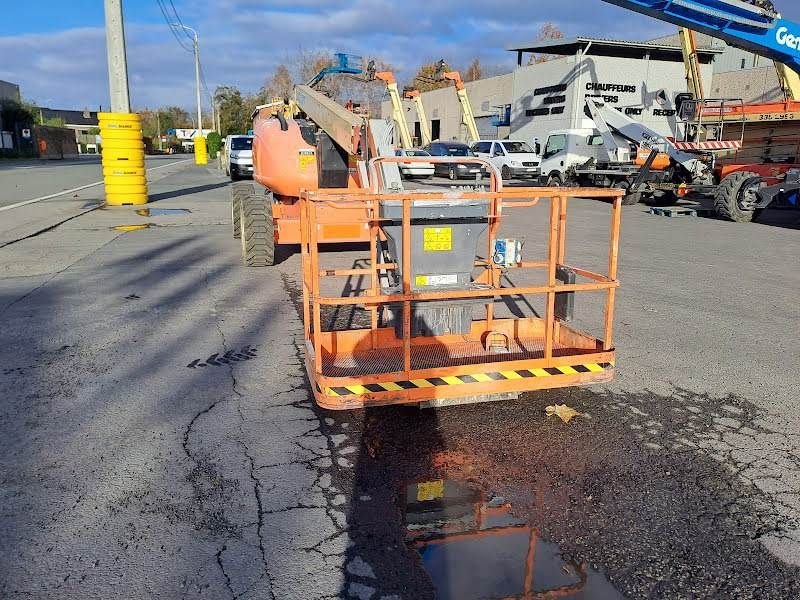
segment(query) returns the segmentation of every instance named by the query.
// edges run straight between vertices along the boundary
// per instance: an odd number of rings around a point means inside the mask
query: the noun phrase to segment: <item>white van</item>
[[[486,159],[500,171],[503,179],[509,179],[519,177],[539,178],[540,174],[538,148],[534,147],[522,140],[479,140],[471,145],[473,153],[477,156]],[[538,142],[533,145],[538,147]]]
[[[242,177],[252,177],[253,173],[253,156],[252,152],[253,136],[247,135],[229,135],[225,139],[222,151],[222,166],[226,174],[234,181]]]
[[[574,129],[557,130],[550,133],[546,141],[540,164],[541,176],[541,183],[550,186],[559,186],[566,182],[569,169],[579,167],[591,159],[599,161],[608,160],[608,153],[604,146],[604,139],[598,130],[590,128]]]

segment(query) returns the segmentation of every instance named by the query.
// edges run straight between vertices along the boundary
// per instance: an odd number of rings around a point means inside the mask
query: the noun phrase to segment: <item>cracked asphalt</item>
[[[298,309],[299,256],[292,256],[272,271],[242,268],[238,241],[231,239],[227,182],[213,169],[186,165],[151,186],[159,199],[152,207],[190,209],[190,213],[142,218],[130,207],[95,210],[0,251],[0,598],[184,598],[417,600],[436,597],[436,587],[418,554],[406,544],[404,493],[406,484],[442,478],[459,481],[507,500],[513,511],[559,548],[565,560],[597,570],[627,598],[800,598],[800,392],[798,236],[776,216],[771,225],[738,225],[706,219],[670,219],[647,216],[641,207],[626,207],[623,223],[622,282],[617,318],[618,376],[606,386],[530,394],[517,401],[431,410],[384,408],[331,414],[314,407],[302,366],[302,329]],[[603,260],[603,205],[574,201],[569,238],[571,258],[591,268]],[[533,253],[544,219],[510,219],[507,235],[526,238]],[[568,425],[545,415],[544,406],[565,402],[583,414]],[[600,307],[578,301],[579,323],[591,329]],[[346,247],[330,259],[350,267],[359,254]],[[112,227],[140,223],[151,227],[125,233]]]

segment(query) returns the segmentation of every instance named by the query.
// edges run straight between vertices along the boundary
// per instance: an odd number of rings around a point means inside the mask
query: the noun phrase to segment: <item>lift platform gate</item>
[[[490,400],[510,397],[532,390],[589,384],[611,380],[614,370],[613,327],[621,214],[622,189],[509,188],[497,191],[409,191],[386,193],[322,190],[302,193],[301,202],[304,333],[306,365],[317,403],[324,408],[338,410],[380,405],[448,402],[454,399]],[[486,257],[475,257],[473,282],[462,289],[420,289],[413,277],[412,255],[420,255],[412,246],[412,210],[420,204],[442,202],[489,203]],[[605,200],[610,209],[608,265],[605,275],[565,263],[568,203],[586,199]],[[321,267],[321,241],[316,223],[319,211],[363,207],[368,216],[371,240],[368,254],[351,269]],[[550,204],[546,261],[499,266],[491,259],[502,216],[532,208],[541,202]],[[412,318],[416,307],[456,302],[477,304],[476,316],[465,331],[442,335],[425,335],[413,331]],[[606,294],[602,340],[567,325],[560,317],[558,295],[599,291]],[[495,317],[494,300],[535,295],[546,295],[545,317]],[[402,205],[400,257],[398,262],[387,262],[382,227],[388,225],[380,207],[387,202]],[[533,269],[545,270],[545,284],[515,287],[503,273]],[[328,279],[356,278],[362,282],[355,291],[336,293],[324,292],[339,285],[322,285]],[[323,317],[325,313],[344,309],[360,312],[363,317],[358,324],[347,318],[344,326]],[[381,283],[389,272],[399,272],[400,288],[389,289]],[[388,306],[402,325],[387,323]],[[574,274],[573,283],[562,283],[564,269]]]

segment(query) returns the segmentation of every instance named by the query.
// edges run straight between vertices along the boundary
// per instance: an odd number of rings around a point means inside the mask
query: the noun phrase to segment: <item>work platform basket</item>
[[[335,410],[394,404],[442,404],[507,398],[532,390],[590,384],[611,380],[614,370],[613,325],[617,273],[622,191],[603,189],[537,188],[495,189],[491,191],[458,190],[379,193],[348,190],[321,190],[301,194],[301,254],[306,368],[318,405]],[[414,231],[420,227],[443,229],[468,221],[457,216],[426,223],[417,219],[419,207],[439,203],[452,207],[462,203],[473,218],[476,206],[487,206],[480,251],[468,258],[473,267],[471,281],[434,274],[429,286],[417,264],[427,252],[441,252],[456,245],[450,232]],[[565,263],[567,214],[572,198],[606,201],[610,211],[606,274]],[[326,264],[341,255],[322,247],[315,218],[318,210],[366,208],[370,230],[370,248],[349,267]],[[493,258],[502,218],[518,219],[518,213],[544,203],[549,204],[545,261],[533,262],[519,260],[498,264]],[[570,296],[586,292],[605,293],[601,339],[567,325]],[[415,327],[415,316],[434,307],[462,306],[457,326],[444,332]],[[529,314],[496,315],[495,301],[538,296],[545,296],[543,317]],[[538,269],[543,284],[512,286],[510,274]],[[400,255],[388,255],[389,245]]]

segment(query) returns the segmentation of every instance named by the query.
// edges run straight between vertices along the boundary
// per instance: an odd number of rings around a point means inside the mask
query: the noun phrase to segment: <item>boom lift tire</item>
[[[618,187],[619,187],[626,191],[625,195],[622,199],[622,205],[634,205],[638,204],[642,201],[643,197],[642,192],[628,192],[629,187],[631,186],[632,182],[628,181],[621,181]]]
[[[756,192],[767,184],[761,176],[756,173],[748,171],[740,171],[727,176],[719,185],[714,200],[714,206],[718,215],[728,220],[740,223],[752,222],[756,215],[755,204],[758,200]]]
[[[231,214],[233,235],[234,239],[239,239],[241,235],[240,215],[241,199],[254,194],[255,192],[253,185],[248,183],[234,183],[231,188]]]
[[[666,190],[662,190],[656,192],[645,199],[645,202],[650,205],[658,207],[674,206],[678,201],[678,197],[674,192]]]
[[[560,187],[564,186],[564,178],[559,172],[555,171],[549,175],[547,181],[547,187]]]
[[[255,194],[249,195],[240,199],[240,221],[243,263],[249,267],[262,267],[273,266],[276,261],[274,230],[274,223],[272,213],[272,195],[268,193],[266,197],[261,197]]]

